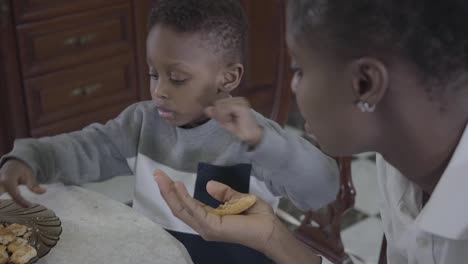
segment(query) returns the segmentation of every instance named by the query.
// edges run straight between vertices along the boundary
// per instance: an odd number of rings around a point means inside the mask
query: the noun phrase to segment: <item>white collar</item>
[[[415,220],[416,225],[425,231],[443,237],[456,240],[461,240],[468,239],[468,125],[447,167],[437,185],[428,202]]]

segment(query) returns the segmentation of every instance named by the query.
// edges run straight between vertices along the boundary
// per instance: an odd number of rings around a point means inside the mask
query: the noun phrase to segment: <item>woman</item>
[[[387,251],[388,263],[460,263],[468,259],[468,216],[464,204],[468,196],[468,132],[465,133],[468,120],[468,27],[464,26],[468,21],[468,2],[464,0],[433,1],[429,0],[353,0],[290,0],[288,10],[288,43],[294,62],[295,75],[292,84],[301,111],[307,122],[307,129],[315,136],[323,151],[332,156],[345,156],[367,151],[374,151],[380,153],[377,163],[380,192],[382,196],[381,214],[388,246]],[[293,237],[264,202],[259,202],[244,215],[219,217],[210,213],[201,205],[189,197],[183,185],[171,181],[160,171],[155,177],[166,200],[175,215],[198,231],[205,239],[238,243],[260,250],[278,263],[320,263],[319,258]],[[218,183],[210,182],[206,188],[218,200],[225,201],[242,195]]]

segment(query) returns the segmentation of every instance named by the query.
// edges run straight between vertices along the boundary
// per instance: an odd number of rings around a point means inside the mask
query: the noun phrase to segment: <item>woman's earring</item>
[[[375,111],[376,107],[375,105],[371,105],[367,102],[360,101],[356,104],[360,111],[364,113],[371,113]]]

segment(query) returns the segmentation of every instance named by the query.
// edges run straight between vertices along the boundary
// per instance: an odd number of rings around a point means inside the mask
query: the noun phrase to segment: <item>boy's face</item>
[[[147,39],[147,59],[151,81],[151,95],[158,108],[159,116],[175,126],[181,126],[195,124],[207,118],[204,113],[204,109],[222,96],[218,89],[220,85],[223,68],[219,58],[201,38],[197,33],[177,33],[169,27],[157,25],[151,29]]]
[[[359,126],[361,122],[356,111],[355,102],[355,97],[351,89],[346,89],[351,86],[351,81],[347,65],[335,61],[324,51],[305,48],[296,41],[294,37],[288,34],[287,40],[293,62],[293,69],[295,73],[291,85],[296,97],[299,108],[306,121],[306,128],[308,132],[314,135],[323,151],[332,156],[341,156],[354,154],[356,151],[356,142],[359,142]]]

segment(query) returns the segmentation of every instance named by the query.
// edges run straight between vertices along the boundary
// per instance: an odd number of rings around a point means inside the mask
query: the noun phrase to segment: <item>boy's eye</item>
[[[149,73],[148,76],[153,80],[159,80],[159,75],[153,73]]]
[[[175,79],[171,79],[171,82],[175,85],[176,85],[180,86],[185,84],[187,80],[181,80]]]

